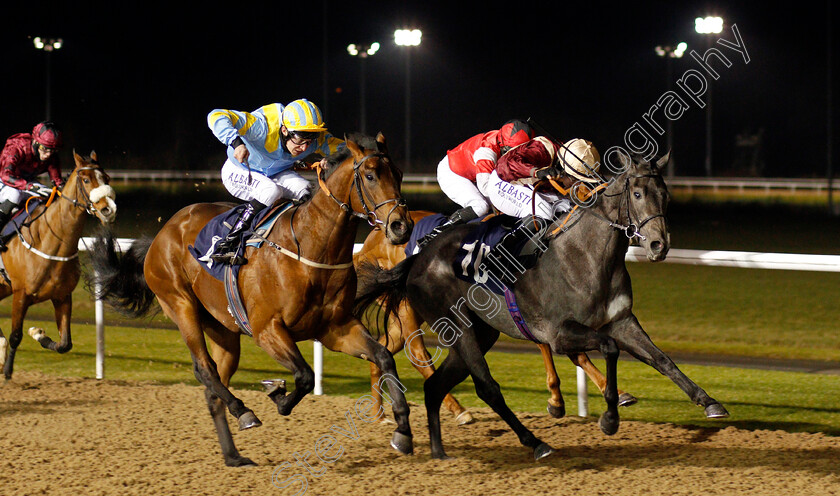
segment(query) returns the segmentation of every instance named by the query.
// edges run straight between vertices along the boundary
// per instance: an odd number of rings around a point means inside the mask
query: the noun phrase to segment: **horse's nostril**
[[[662,250],[662,243],[659,241],[655,241],[650,244],[651,251],[658,252]]]
[[[403,221],[392,221],[390,227],[391,231],[392,231],[397,234],[400,234],[406,231],[407,227],[405,222]]]

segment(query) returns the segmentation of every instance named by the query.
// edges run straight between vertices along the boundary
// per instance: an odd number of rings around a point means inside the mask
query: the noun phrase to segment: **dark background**
[[[829,2],[804,0],[783,9],[756,2],[580,2],[493,3],[483,2],[342,2],[318,0],[310,2],[259,2],[219,4],[173,3],[165,7],[136,2],[55,6],[42,1],[2,7],[5,28],[0,36],[2,108],[0,136],[26,131],[45,117],[47,56],[51,75],[51,117],[65,130],[67,146],[61,157],[68,164],[72,147],[85,154],[95,148],[105,168],[204,169],[221,167],[224,151],[206,126],[206,113],[215,108],[253,110],[264,104],[307,97],[321,106],[330,130],[337,135],[360,130],[360,60],[346,54],[347,44],[380,41],[381,51],[365,61],[367,132],[382,131],[389,140],[392,156],[410,172],[432,172],[445,151],[476,133],[496,128],[511,117],[533,118],[559,140],[585,136],[603,150],[623,143],[624,135],[668,88],[666,60],[655,55],[654,46],[684,41],[701,54],[709,40],[734,39],[731,25],[736,24],[751,59],[747,65],[737,52],[718,46],[733,64],[729,69],[717,64],[721,77],[713,83],[713,175],[746,175],[734,136],[763,128],[763,176],[826,177],[827,161]],[[705,111],[692,103],[674,126],[674,153],[677,175],[704,175]],[[406,49],[393,44],[393,30],[413,26],[423,30],[422,46],[411,48],[411,164],[406,164],[405,127]],[[727,21],[723,33],[705,37],[694,32],[694,17],[715,14]],[[49,54],[34,49],[31,36],[62,37],[65,47]],[[699,65],[689,56],[673,60],[672,82]],[[664,152],[665,138],[657,137]]]

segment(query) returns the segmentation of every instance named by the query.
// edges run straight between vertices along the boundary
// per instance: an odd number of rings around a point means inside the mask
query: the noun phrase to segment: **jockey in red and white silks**
[[[591,142],[581,139],[573,139],[561,145],[543,136],[539,136],[511,150],[498,159],[495,171],[491,172],[487,190],[489,199],[494,207],[504,214],[521,218],[532,214],[545,219],[552,219],[556,214],[568,211],[571,206],[570,201],[555,191],[542,191],[534,192],[534,183],[548,176],[555,177],[565,173],[573,179],[588,182],[594,182],[598,180],[594,173],[598,170],[600,163],[599,153]]]
[[[454,202],[464,208],[472,208],[476,216],[483,216],[490,212],[491,205],[488,199],[487,189],[490,176],[494,169],[499,156],[509,149],[525,142],[533,136],[529,125],[519,120],[510,120],[499,129],[476,135],[450,150],[438,165],[437,176],[441,190]]]

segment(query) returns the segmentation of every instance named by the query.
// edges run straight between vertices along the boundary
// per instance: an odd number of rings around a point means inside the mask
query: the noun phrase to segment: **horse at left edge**
[[[53,188],[44,204],[31,204],[37,197],[33,196],[25,202],[19,215],[27,215],[7,244],[8,249],[2,253],[3,276],[0,280],[0,300],[12,295],[11,320],[11,331],[8,341],[0,330],[0,365],[7,380],[12,378],[15,355],[23,337],[23,321],[30,306],[48,300],[52,302],[60,338],[58,342],[52,341],[41,327],[31,327],[27,332],[45,348],[64,354],[72,348],[71,331],[72,293],[77,285],[81,275],[78,247],[88,216],[94,216],[106,227],[114,222],[117,210],[115,192],[109,184],[110,178],[99,163],[95,151],[86,158],[74,152],[75,167],[61,190]]]

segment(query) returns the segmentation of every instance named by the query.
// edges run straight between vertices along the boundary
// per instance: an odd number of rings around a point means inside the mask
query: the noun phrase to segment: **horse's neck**
[[[568,258],[570,253],[581,253],[585,255],[580,260],[570,261],[574,264],[591,264],[590,270],[601,270],[614,265],[617,260],[623,260],[629,246],[629,241],[623,231],[611,225],[611,222],[621,223],[620,214],[621,190],[614,184],[602,192],[594,205],[587,207],[579,206],[574,214],[579,216],[571,227],[550,243],[547,254],[549,258],[560,259]]]
[[[308,202],[300,207],[293,220],[296,237],[300,243],[302,254],[308,258],[317,257],[327,263],[339,263],[345,261],[352,253],[358,222],[358,218],[342,208],[323,189],[319,189]],[[346,171],[336,171],[330,178],[328,188],[337,199],[349,205],[350,200],[352,180],[346,178]],[[333,177],[341,173],[344,177]]]
[[[75,253],[85,225],[86,215],[84,210],[75,206],[74,199],[68,195],[77,193],[76,182],[71,178],[65,185],[63,192],[69,192],[62,197],[56,196],[50,206],[46,208],[42,216],[34,221],[30,227],[31,231],[37,233],[40,250],[60,255],[64,252]]]

